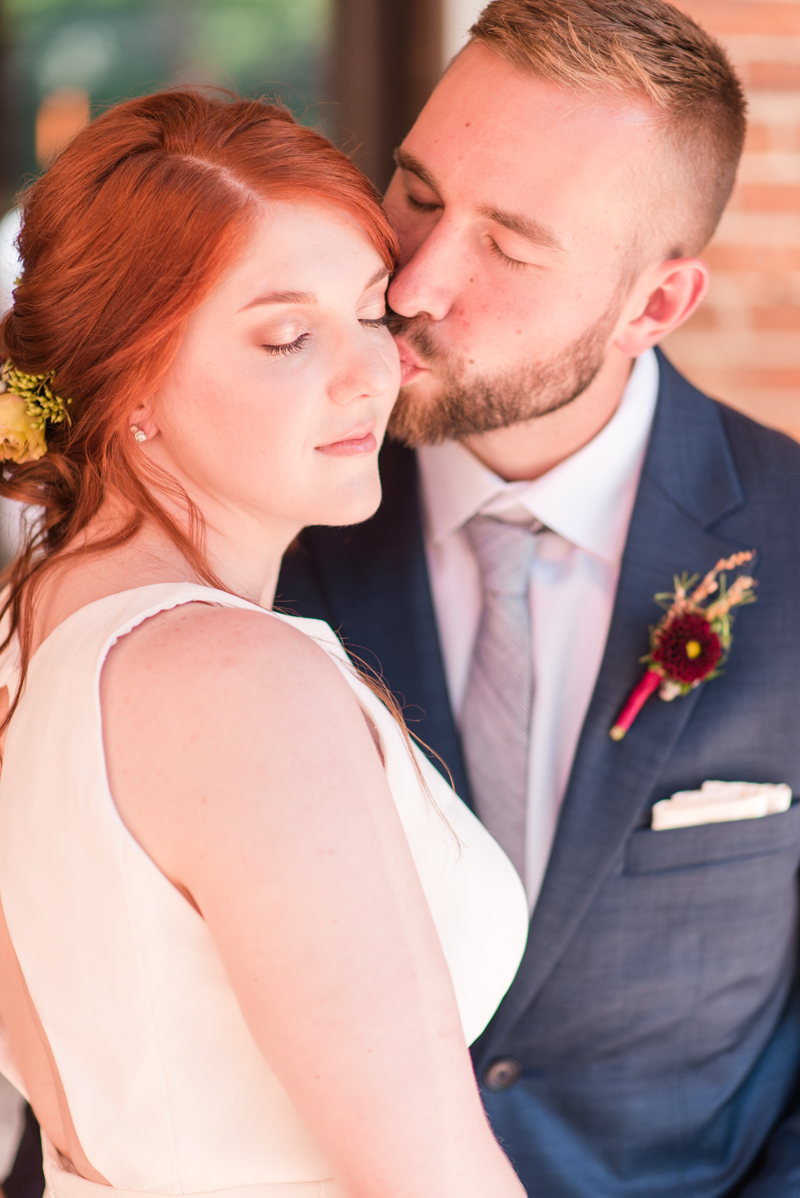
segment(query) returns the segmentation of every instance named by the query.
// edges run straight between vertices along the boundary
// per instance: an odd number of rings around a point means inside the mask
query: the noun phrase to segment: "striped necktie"
[[[536,536],[543,525],[522,526],[477,515],[464,528],[479,565],[485,595],[459,722],[476,813],[516,867],[522,879],[525,875],[525,830],[528,784],[529,745],[533,698],[532,632],[528,590]]]

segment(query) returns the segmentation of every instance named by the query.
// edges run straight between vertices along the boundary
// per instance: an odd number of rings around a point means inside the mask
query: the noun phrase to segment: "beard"
[[[604,362],[609,338],[619,315],[619,296],[599,320],[568,345],[545,360],[530,362],[492,375],[470,374],[464,359],[441,351],[436,345],[430,319],[425,316],[406,318],[395,316],[391,324],[392,333],[401,334],[440,383],[437,393],[424,399],[415,395],[413,386],[401,388],[388,425],[388,435],[411,448],[464,438],[534,420],[557,411],[576,400],[591,384]]]

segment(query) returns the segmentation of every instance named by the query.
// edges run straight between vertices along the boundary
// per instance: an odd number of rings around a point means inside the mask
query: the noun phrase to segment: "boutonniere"
[[[688,693],[702,682],[718,677],[732,645],[731,627],[733,620],[731,609],[755,601],[755,579],[746,575],[739,575],[728,588],[725,571],[737,568],[753,558],[753,552],[741,552],[721,561],[696,585],[699,575],[674,577],[674,591],[656,594],[655,601],[666,608],[666,615],[651,629],[650,652],[641,660],[648,668],[628,699],[609,734],[615,742],[623,739],[649,696],[658,690],[662,699],[668,701]]]

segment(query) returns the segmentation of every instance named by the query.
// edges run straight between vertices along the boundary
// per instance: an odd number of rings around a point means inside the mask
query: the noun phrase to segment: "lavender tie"
[[[528,784],[528,763],[533,694],[532,634],[528,590],[536,535],[543,525],[521,526],[477,515],[464,528],[478,561],[483,583],[484,601],[460,716],[460,726],[476,813],[507,854],[523,879],[525,875],[525,830]]]

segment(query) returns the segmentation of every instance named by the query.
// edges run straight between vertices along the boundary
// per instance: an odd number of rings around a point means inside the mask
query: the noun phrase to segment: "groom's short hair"
[[[492,0],[472,27],[470,42],[484,45],[514,67],[571,90],[647,98],[661,120],[666,157],[660,173],[667,186],[673,218],[675,190],[685,193],[682,216],[669,232],[675,243],[665,247],[670,257],[697,253],[713,235],[734,185],[746,129],[746,104],[741,84],[723,48],[688,16],[664,0]]]

